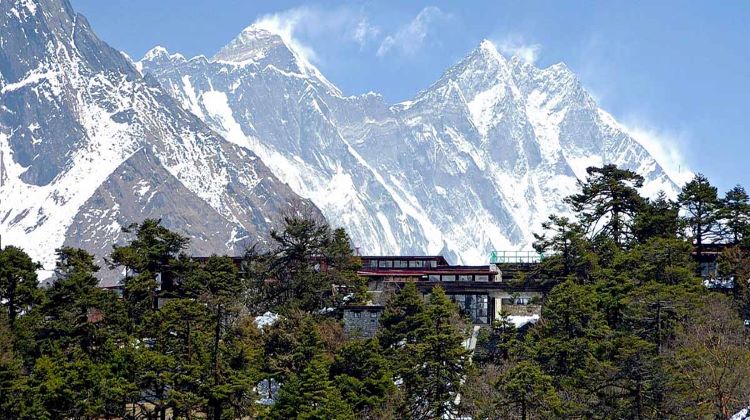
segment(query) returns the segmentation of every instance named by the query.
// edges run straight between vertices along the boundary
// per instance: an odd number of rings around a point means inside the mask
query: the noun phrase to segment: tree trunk
[[[217,307],[217,315],[216,319],[214,343],[213,344],[212,365],[214,380],[214,386],[217,387],[220,381],[219,374],[218,357],[222,317],[222,308],[220,304]],[[211,396],[211,403],[213,414],[213,420],[221,420],[221,410],[222,408],[221,403],[215,396]]]

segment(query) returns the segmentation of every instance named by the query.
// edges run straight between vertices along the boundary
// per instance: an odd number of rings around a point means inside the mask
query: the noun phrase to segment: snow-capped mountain
[[[191,236],[193,253],[237,253],[249,242],[262,241],[285,213],[315,208],[277,179],[249,148],[230,143],[210,129],[200,118],[181,107],[154,79],[144,78],[129,59],[97,38],[84,17],[74,12],[67,0],[3,0],[0,4],[0,233],[4,244],[20,245],[49,269],[54,265],[54,249],[64,244],[83,247],[95,253],[100,259],[111,251],[111,242],[121,240],[121,227],[151,217],[163,218],[165,225]]]
[[[574,191],[587,166],[611,163],[639,171],[646,179],[645,193],[674,192],[676,187],[652,156],[604,111],[600,109],[575,76],[563,63],[541,70],[517,58],[505,59],[488,40],[484,42],[413,100],[391,106],[375,93],[347,97],[277,34],[252,25],[211,58],[200,56],[188,59],[157,46],[136,64],[143,74],[153,75],[177,101],[234,143],[253,150],[277,176],[301,196],[312,199],[332,224],[346,227],[363,253],[442,253],[457,261],[483,263],[491,249],[515,249],[527,247],[547,214],[567,211],[561,200]]]

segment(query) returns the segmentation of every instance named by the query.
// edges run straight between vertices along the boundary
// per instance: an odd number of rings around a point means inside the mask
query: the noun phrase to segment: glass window
[[[442,281],[449,282],[453,282],[456,280],[456,276],[454,275],[443,275],[442,277]]]
[[[516,298],[515,300],[515,304],[518,305],[528,305],[530,301],[530,298],[526,297],[522,297],[520,298]]]
[[[369,267],[373,268],[377,268],[378,265],[378,261],[376,260],[369,260]]]
[[[353,315],[354,318],[361,318],[361,312],[354,312]]]
[[[370,312],[370,317],[372,318],[376,318],[378,317],[378,313],[376,312]]]
[[[480,282],[488,282],[489,280],[489,276],[487,275],[476,275],[475,277],[475,281]]]
[[[465,309],[465,299],[464,295],[459,295],[454,295],[450,296],[452,300],[456,302],[462,310]]]
[[[407,261],[403,260],[395,260],[394,263],[394,267],[399,268],[406,268],[407,266]]]
[[[716,262],[702,262],[699,264],[701,271],[701,277],[708,278],[717,276],[718,271]]]
[[[409,268],[423,268],[424,266],[424,262],[420,260],[415,261],[413,260],[414,261],[409,261]]]
[[[435,260],[431,260],[430,262],[429,260],[429,265],[431,268],[435,268],[437,266],[437,262]]]
[[[464,282],[468,282],[472,281],[472,276],[470,275],[460,275],[459,277],[459,281]]]
[[[379,261],[379,267],[382,268],[392,268],[393,264],[393,261],[389,260],[383,260]]]
[[[487,324],[490,318],[488,309],[489,299],[487,295],[466,294],[468,295],[460,294],[450,295],[449,296],[452,300],[457,303],[460,309],[469,315],[469,316],[475,324]]]
[[[429,275],[429,280],[435,282],[441,281],[440,280],[440,276],[438,275]]]

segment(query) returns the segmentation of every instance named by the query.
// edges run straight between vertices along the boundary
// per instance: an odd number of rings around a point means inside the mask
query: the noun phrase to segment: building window
[[[431,260],[430,262],[429,260],[429,265],[431,268],[435,268],[437,266],[437,262],[435,260]]]
[[[471,317],[473,323],[478,324],[486,324],[489,322],[488,309],[488,304],[489,300],[487,295],[469,294],[458,294],[454,295],[449,295],[450,299],[458,304],[459,308]]]
[[[429,275],[429,281],[436,282],[440,281],[440,276],[438,275]]]
[[[397,268],[406,268],[407,266],[407,261],[401,260],[395,260],[394,263],[394,267]]]
[[[412,261],[409,261],[408,264],[409,268],[423,268],[424,266],[424,262],[420,260],[416,260]]]
[[[468,282],[472,281],[472,276],[470,275],[460,275],[459,277],[459,281],[464,282]]]
[[[713,262],[700,262],[699,266],[701,271],[701,277],[705,279],[708,278],[713,278],[718,276],[718,266],[715,261]]]
[[[369,260],[369,267],[373,268],[377,268],[378,266],[378,261],[376,260]]]
[[[393,264],[393,261],[389,260],[383,260],[379,261],[379,267],[382,268],[392,268]]]
[[[480,282],[488,282],[489,280],[489,276],[487,275],[476,275],[475,277],[475,281]]]
[[[361,318],[362,314],[361,312],[353,312],[353,317],[356,318]]]
[[[454,275],[443,275],[442,277],[442,281],[449,282],[453,282],[456,280],[456,276]]]
[[[505,298],[501,299],[501,304],[504,305],[526,305],[530,304],[531,298],[527,297],[517,297],[515,298]]]
[[[377,318],[378,316],[378,312],[370,312],[370,317],[373,318]]]

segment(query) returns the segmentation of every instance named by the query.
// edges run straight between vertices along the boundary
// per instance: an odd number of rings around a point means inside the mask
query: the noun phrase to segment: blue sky
[[[311,2],[219,0],[207,1],[179,0],[71,0],[75,8],[87,16],[94,29],[107,42],[137,59],[156,44],[189,57],[199,54],[210,56],[248,25],[260,20],[286,31],[319,69],[348,95],[376,91],[393,103],[405,100],[435,81],[446,68],[458,61],[486,37],[508,54],[521,54],[541,68],[562,61],[574,71],[603,108],[610,112],[675,172],[686,168],[704,173],[724,191],[738,182],[750,189],[750,112],[750,0],[706,1],[532,1],[412,1],[315,1]]]

